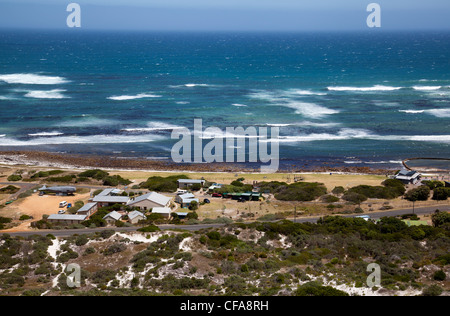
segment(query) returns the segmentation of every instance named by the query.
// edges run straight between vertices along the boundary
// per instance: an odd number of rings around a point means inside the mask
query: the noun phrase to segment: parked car
[[[241,198],[238,199],[238,202],[243,203],[247,202],[246,201],[245,199],[241,197]]]
[[[71,208],[72,206],[72,204],[70,202],[67,206],[67,208]]]
[[[221,198],[223,197],[222,194],[218,193],[214,193],[213,192],[212,197],[216,197]]]
[[[204,203],[209,204],[210,202],[210,200],[208,199],[204,199]]]
[[[62,208],[66,207],[68,204],[66,201],[62,201],[61,203],[60,201],[59,207]]]
[[[64,214],[67,212],[65,210],[61,210],[57,213],[60,214]]]

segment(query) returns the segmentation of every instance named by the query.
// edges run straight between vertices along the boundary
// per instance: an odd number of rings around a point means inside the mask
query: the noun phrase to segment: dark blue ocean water
[[[107,155],[118,157],[170,158],[170,152],[176,140],[170,140],[171,130],[183,127],[193,130],[194,118],[203,119],[203,127],[280,127],[280,157],[285,164],[304,165],[332,164],[398,166],[400,160],[410,157],[450,157],[450,33],[301,33],[295,34],[157,33],[29,32],[21,31],[0,31],[0,150],[18,149]]]

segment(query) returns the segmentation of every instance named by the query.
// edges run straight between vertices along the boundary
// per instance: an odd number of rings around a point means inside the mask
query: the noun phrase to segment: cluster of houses
[[[145,213],[151,210],[152,214],[159,214],[166,218],[170,218],[172,213],[171,204],[172,198],[155,192],[152,192],[133,198],[123,195],[123,190],[112,188],[108,188],[89,200],[89,202],[78,210],[76,214],[55,214],[51,215],[47,218],[48,222],[67,224],[65,225],[79,224],[87,219],[103,207],[107,207],[119,204],[125,207],[130,207],[136,210],[129,213],[114,211],[108,214],[103,218],[108,225],[114,225],[117,221],[122,220],[125,215],[128,217],[128,222],[132,224],[136,224],[140,221],[146,219]],[[184,192],[175,197],[175,202],[179,203],[182,209],[190,206],[193,201],[199,203],[199,200],[192,193]],[[178,180],[178,187],[182,190],[186,190],[197,184],[204,185],[206,180],[183,180]],[[68,192],[73,193],[76,189],[68,191],[66,187],[54,187],[50,188],[44,187],[39,191],[57,193],[63,195]],[[179,218],[184,218],[189,214],[186,212],[175,212]]]

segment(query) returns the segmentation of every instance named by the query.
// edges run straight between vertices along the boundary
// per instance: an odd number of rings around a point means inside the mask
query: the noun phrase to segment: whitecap
[[[37,90],[28,90],[28,91],[25,95],[25,97],[29,98],[46,99],[61,99],[70,98],[62,94],[67,91],[65,90],[56,89],[47,91]]]
[[[32,146],[55,145],[80,144],[109,144],[132,143],[147,143],[162,139],[162,138],[156,135],[147,134],[145,135],[132,136],[128,135],[101,135],[79,136],[43,137],[27,140],[20,140],[12,138],[2,138],[2,142],[0,142],[0,147],[17,146]]]
[[[326,88],[330,91],[345,92],[376,92],[389,91],[393,91],[402,89],[402,87],[397,87],[378,85],[376,85],[372,87],[344,87],[346,86],[341,87],[337,86],[338,87],[330,87]]]
[[[42,132],[40,133],[28,134],[28,136],[33,137],[46,137],[59,136],[64,135],[64,133],[58,132]]]
[[[108,99],[118,101],[134,100],[138,99],[149,98],[159,98],[162,96],[158,95],[150,94],[146,93],[142,93],[144,94],[132,95],[113,96],[106,98]]]
[[[66,79],[62,77],[56,76],[48,76],[33,74],[29,74],[19,73],[17,74],[8,74],[0,75],[0,81],[3,81],[9,84],[17,84],[40,85],[50,85],[65,84],[71,82]]]
[[[162,122],[149,122],[146,127],[129,128],[123,129],[121,130],[125,132],[136,133],[148,132],[161,131],[171,131],[186,128],[182,126],[178,126]]]
[[[237,104],[232,104],[233,106],[238,107],[247,107],[247,105],[243,104],[239,104],[235,103]]]
[[[412,87],[414,90],[421,91],[436,91],[441,89],[443,87],[441,86],[416,86]]]

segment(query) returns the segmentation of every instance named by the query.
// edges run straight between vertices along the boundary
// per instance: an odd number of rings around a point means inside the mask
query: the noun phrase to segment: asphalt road
[[[51,234],[57,237],[69,237],[75,235],[89,234],[109,230],[113,230],[117,232],[135,232],[140,227],[133,227],[113,228],[108,228],[83,229],[71,230],[46,230],[25,232],[9,233],[0,231],[0,235],[6,233],[12,236],[28,237],[34,235],[44,235]],[[194,231],[211,228],[223,227],[226,224],[200,224],[198,225],[165,225],[157,226],[162,230],[181,230]],[[378,219],[384,217],[393,217],[408,214],[412,214],[413,212],[412,208],[410,209],[397,210],[391,211],[366,213],[363,215],[368,215],[373,219]],[[420,215],[432,214],[436,211],[437,207],[415,208],[415,214]],[[298,218],[293,222],[300,223],[308,223],[306,222],[315,223],[322,217],[310,217],[308,218]],[[439,206],[439,211],[450,211],[450,205]],[[358,214],[351,215],[346,215],[342,217],[357,217]]]

